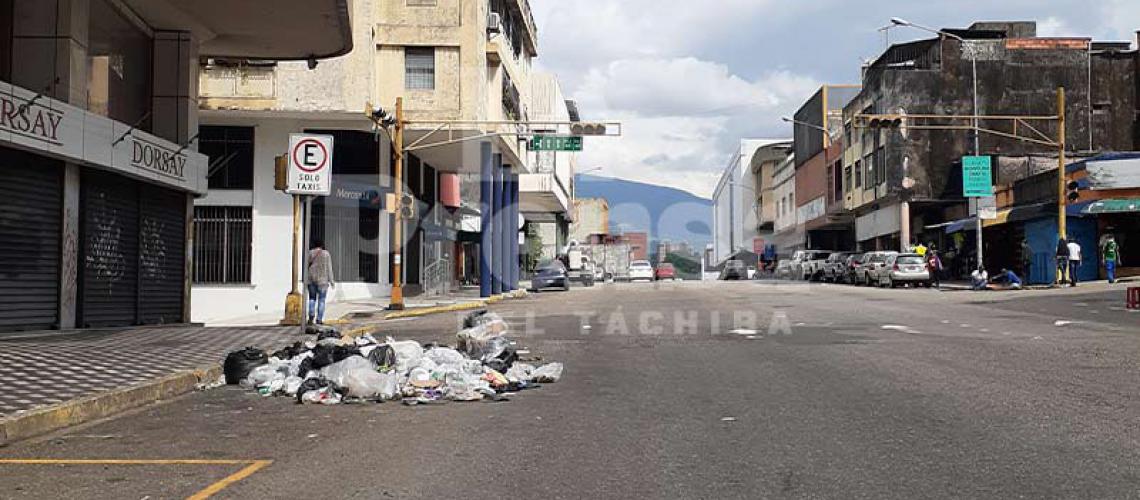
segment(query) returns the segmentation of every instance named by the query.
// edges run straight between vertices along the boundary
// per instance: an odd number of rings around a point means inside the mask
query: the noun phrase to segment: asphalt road
[[[221,489],[218,498],[1140,498],[1140,336],[1140,314],[1123,311],[1123,290],[1093,286],[1072,290],[996,293],[887,290],[824,285],[741,282],[609,285],[542,294],[496,305],[535,356],[566,363],[565,379],[500,403],[481,402],[412,407],[389,403],[364,406],[299,406],[284,398],[264,399],[238,388],[220,388],[183,397],[112,419],[1,449],[0,458],[273,460],[269,465]],[[0,464],[0,498],[180,498],[238,471],[245,465],[181,464],[89,465]],[[450,341],[457,317],[448,315],[385,324],[385,333],[425,341]]]

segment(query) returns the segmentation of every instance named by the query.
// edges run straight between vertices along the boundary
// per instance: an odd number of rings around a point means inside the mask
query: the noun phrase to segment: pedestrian
[[[940,256],[936,249],[932,245],[927,251],[926,262],[932,285],[936,288],[940,288],[940,276],[942,272],[943,266]]]
[[[1119,262],[1119,247],[1113,235],[1109,234],[1105,242],[1102,246],[1102,254],[1106,270],[1108,282],[1113,285],[1116,281],[1116,267]]]
[[[1074,287],[1078,286],[1078,277],[1079,271],[1082,261],[1082,249],[1079,243],[1074,239],[1069,239],[1068,245],[1069,257],[1069,267],[1070,285]]]
[[[1022,267],[1021,270],[1023,275],[1028,279],[1031,274],[1033,255],[1032,249],[1027,238],[1023,237],[1021,241],[1020,247]]]
[[[979,290],[984,290],[988,289],[988,284],[989,278],[988,274],[982,266],[978,266],[971,274],[972,290],[978,291]]]
[[[1066,281],[1069,268],[1069,247],[1067,241],[1063,238],[1059,238],[1055,254],[1057,273],[1057,283],[1058,283],[1063,285]]]
[[[307,266],[308,272],[306,285],[308,290],[308,317],[310,323],[322,324],[325,312],[328,289],[335,286],[331,255],[325,248],[322,240],[316,240],[313,244],[308,256]]]
[[[1018,290],[1022,289],[1022,281],[1020,277],[1010,269],[1003,268],[999,274],[992,279],[996,283],[1000,283],[1006,285],[1009,289]]]

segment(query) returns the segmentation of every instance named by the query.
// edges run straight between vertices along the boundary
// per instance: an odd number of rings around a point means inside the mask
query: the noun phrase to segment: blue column
[[[493,211],[492,207],[493,201],[493,169],[491,143],[483,141],[480,145],[480,189],[481,235],[479,255],[480,289],[480,296],[485,298],[492,296],[492,253]]]
[[[520,228],[519,221],[520,210],[519,197],[519,174],[516,173],[511,175],[511,199],[512,215],[511,220],[512,234],[510,247],[511,251],[511,290],[517,290],[519,286],[520,273],[519,248],[519,241],[518,237]]]
[[[512,211],[510,199],[511,197],[511,186],[510,188],[512,166],[508,164],[503,166],[502,174],[503,176],[503,195],[502,214],[501,218],[503,229],[500,240],[503,252],[500,270],[500,275],[502,282],[502,291],[505,293],[510,291],[511,279],[510,268],[511,270],[511,254],[510,250],[511,232],[512,223],[511,219]]]
[[[501,154],[494,154],[492,162],[493,195],[492,220],[493,229],[492,233],[491,290],[492,295],[501,294],[503,290],[502,286],[503,282],[502,276],[503,262],[504,258],[502,245],[503,225],[503,171]]]

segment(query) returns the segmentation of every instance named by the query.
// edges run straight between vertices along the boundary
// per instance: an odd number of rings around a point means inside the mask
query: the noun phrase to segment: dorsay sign
[[[289,163],[288,186],[285,193],[294,194],[328,196],[331,192],[331,184],[333,153],[333,136],[326,135],[291,134],[288,156]]]

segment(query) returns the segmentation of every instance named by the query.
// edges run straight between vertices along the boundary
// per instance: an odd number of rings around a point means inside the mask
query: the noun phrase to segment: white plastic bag
[[[442,347],[436,347],[427,351],[424,355],[427,358],[440,365],[454,364],[456,365],[460,364],[467,359],[462,353],[454,349]]]
[[[300,377],[296,376],[290,376],[284,380],[284,384],[283,391],[286,395],[291,396],[295,396],[300,387],[304,380]]]
[[[530,381],[534,370],[534,366],[525,363],[515,362],[504,374],[508,380],[513,382]]]
[[[304,378],[305,374],[300,373],[300,365],[304,360],[312,357],[313,355],[312,351],[307,351],[295,357],[288,361],[289,367],[288,374],[291,376],[300,376]]]
[[[396,341],[389,336],[386,343],[392,348],[395,353],[397,364],[396,369],[400,372],[406,372],[417,365],[419,361],[423,356],[423,348],[418,342],[412,341]]]
[[[388,384],[388,377],[376,371],[368,360],[359,356],[353,356],[333,364],[322,368],[321,375],[338,387],[344,388],[349,396],[365,398],[379,397]]]
[[[246,378],[242,381],[243,385],[251,387],[260,387],[266,385],[275,379],[282,379],[286,378],[288,369],[286,364],[277,363],[275,364],[268,364],[259,366],[253,369]]]
[[[563,363],[554,362],[535,369],[531,374],[531,380],[535,382],[544,383],[554,383],[559,381],[562,375],[563,369]]]
[[[340,404],[342,400],[342,397],[330,387],[325,387],[323,388],[309,391],[303,394],[301,400],[304,403],[322,404],[329,405]]]

